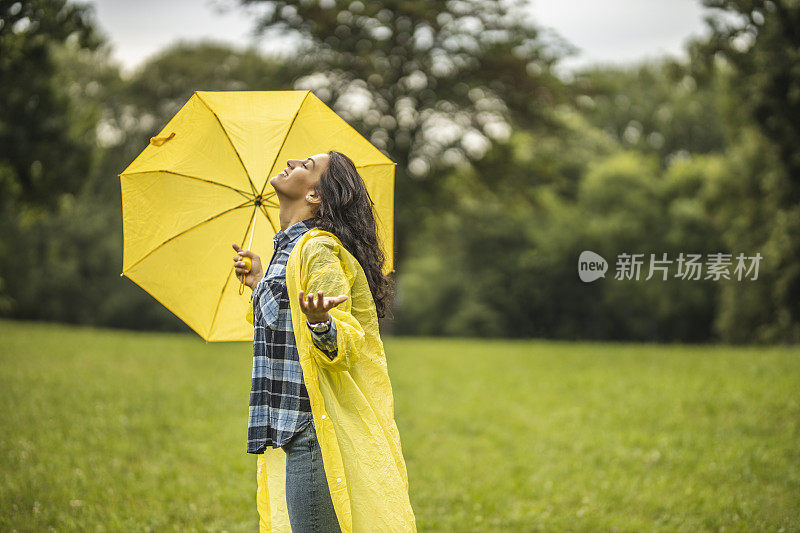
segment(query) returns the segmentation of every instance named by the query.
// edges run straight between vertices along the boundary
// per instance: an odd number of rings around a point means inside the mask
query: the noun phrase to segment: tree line
[[[800,9],[785,2],[706,1],[720,16],[709,18],[710,35],[687,43],[688,61],[670,58],[618,68],[587,67],[569,76],[555,74],[559,61],[576,50],[546,34],[507,3],[406,2],[396,5],[333,1],[325,3],[259,2],[269,8],[253,29],[290,31],[304,37],[302,47],[273,56],[214,42],[178,42],[164,49],[127,76],[112,59],[109,41],[96,24],[91,7],[62,0],[34,0],[0,7],[0,316],[137,329],[191,330],[133,282],[121,277],[122,243],[119,174],[196,90],[311,90],[396,163],[396,292],[392,314],[381,326],[396,334],[751,343],[800,342],[800,177],[798,71]],[[684,254],[762,255],[757,279],[681,279],[672,263],[669,279],[644,279],[651,255],[676,259]],[[586,284],[578,277],[578,256],[589,249],[609,261],[606,277]],[[619,254],[640,254],[646,261],[640,279],[614,279]],[[367,106],[353,106],[354,96],[366,96]]]

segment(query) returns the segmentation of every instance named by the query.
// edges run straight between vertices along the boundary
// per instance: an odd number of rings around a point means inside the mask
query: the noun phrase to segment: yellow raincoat
[[[286,278],[294,333],[305,384],[309,394],[313,420],[334,507],[342,533],[416,532],[415,517],[409,500],[408,479],[399,436],[393,413],[393,397],[383,345],[380,339],[376,309],[364,271],[357,260],[333,233],[313,228],[304,234],[293,249],[287,261]],[[286,455],[282,448],[267,447],[265,453],[257,456],[257,507],[260,518],[260,532],[291,532],[285,493]],[[332,361],[314,345],[298,300],[300,288],[308,294],[323,290],[325,297],[347,294],[349,298],[328,312],[336,320],[338,353]]]

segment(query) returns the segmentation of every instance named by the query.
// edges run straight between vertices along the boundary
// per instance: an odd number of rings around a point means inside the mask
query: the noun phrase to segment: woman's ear
[[[319,196],[313,189],[306,194],[306,201],[312,204],[320,204],[321,202],[321,196]]]

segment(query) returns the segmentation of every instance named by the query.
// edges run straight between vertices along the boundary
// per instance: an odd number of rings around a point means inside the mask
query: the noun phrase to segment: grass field
[[[409,472],[410,492],[419,532],[636,531],[799,531],[800,519],[800,348],[755,348],[386,337],[384,341],[395,399],[395,415]],[[52,324],[0,321],[0,531],[257,531],[255,456],[245,452],[252,351],[249,343],[206,343],[196,336],[115,331]]]

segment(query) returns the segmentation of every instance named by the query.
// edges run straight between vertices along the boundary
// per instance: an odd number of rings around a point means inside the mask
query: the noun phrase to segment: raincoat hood
[[[333,233],[315,227],[305,233],[290,254],[285,271],[294,333],[305,384],[309,395],[316,434],[335,511],[343,533],[416,532],[415,517],[410,503],[407,473],[393,411],[393,396],[373,298],[364,272],[357,260]],[[286,454],[282,448],[269,448],[257,458],[257,506],[260,522],[260,532],[291,532],[285,493]],[[307,294],[323,290],[325,297],[347,294],[349,298],[328,312],[337,323],[337,356],[332,360],[314,344],[298,300],[298,294],[301,289]]]

